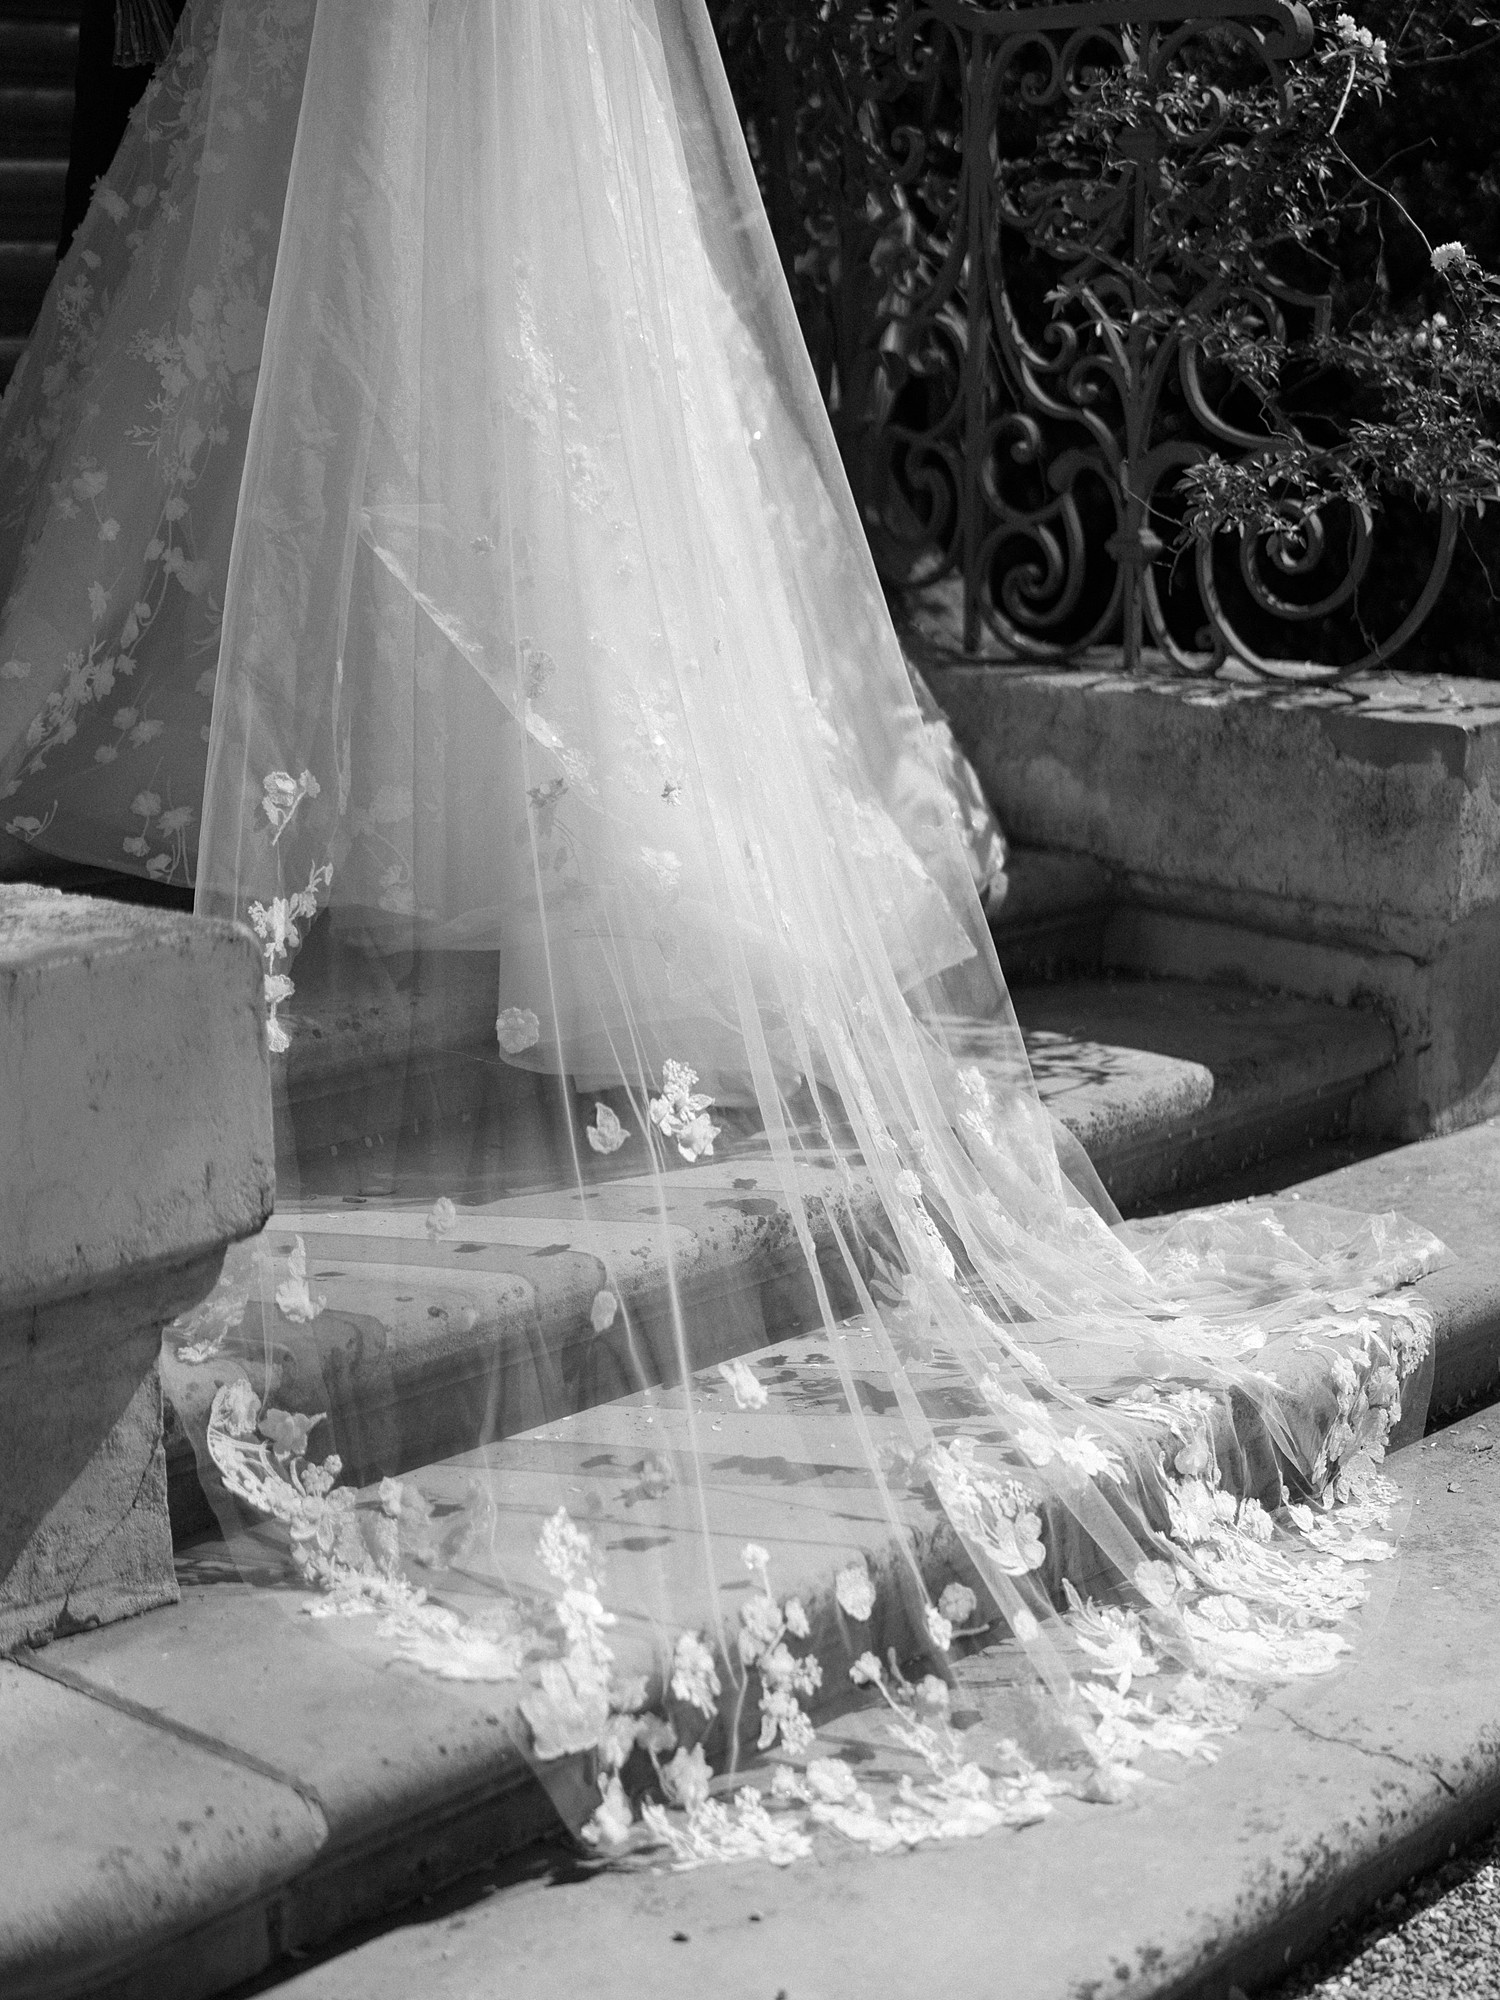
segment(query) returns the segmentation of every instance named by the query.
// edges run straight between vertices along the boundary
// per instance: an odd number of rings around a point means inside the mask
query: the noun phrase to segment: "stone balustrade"
[[[260,960],[252,937],[230,925],[27,887],[0,887],[0,1652],[176,1600],[157,1365],[161,1328],[213,1288],[228,1244],[262,1228],[274,1199],[274,1161]]]

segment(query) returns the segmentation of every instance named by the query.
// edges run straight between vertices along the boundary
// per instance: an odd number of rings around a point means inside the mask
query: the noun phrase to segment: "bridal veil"
[[[1333,1663],[1395,1496],[1376,1467],[1394,1422],[1419,1414],[1426,1320],[1401,1289],[1439,1254],[1421,1231],[1288,1202],[1124,1226],[1085,1169],[1060,1164],[795,320],[700,0],[195,0],[67,259],[0,414],[0,866],[122,870],[251,927],[262,949],[278,1121],[278,1213],[163,1352],[164,1381],[244,1577],[303,1589],[328,1638],[422,1671],[495,1681],[522,1746],[601,1850],[796,1854],[809,1814],[883,1847],[1033,1818],[1057,1786],[1108,1794],[1144,1751],[1206,1754],[1249,1688]],[[815,1754],[820,1715],[874,1697],[889,1701],[916,1777],[882,1797]],[[969,1745],[947,1713],[950,1660],[982,1642],[1004,1662],[1014,1724],[1000,1748]]]

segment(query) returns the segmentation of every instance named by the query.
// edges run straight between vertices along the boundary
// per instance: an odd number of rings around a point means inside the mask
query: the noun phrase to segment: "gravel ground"
[[[1382,1902],[1360,1927],[1338,1927],[1311,1960],[1278,1987],[1263,1991],[1257,2000],[1500,2000],[1500,1833],[1499,1829],[1430,1875]]]

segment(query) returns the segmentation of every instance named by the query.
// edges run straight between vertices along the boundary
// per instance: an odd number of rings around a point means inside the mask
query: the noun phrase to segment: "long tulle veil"
[[[1201,1751],[1249,1686],[1332,1664],[1394,1497],[1376,1468],[1392,1425],[1419,1400],[1426,1321],[1400,1291],[1438,1252],[1405,1224],[1260,1204],[1123,1226],[1086,1171],[1060,1165],[791,308],[700,0],[194,0],[58,278],[0,416],[0,796],[12,872],[109,865],[251,925],[263,950],[278,1122],[278,1214],[163,1352],[164,1381],[244,1576],[303,1585],[329,1643],[496,1685],[518,1742],[602,1849],[662,1843],[683,1858],[801,1851],[807,1814],[882,1846],[1033,1818],[1059,1784],[1106,1795],[1145,1751]],[[822,1715],[883,1696],[917,1778],[887,1799],[814,1753]],[[947,1716],[950,1661],[977,1643],[1001,1660],[1014,1730],[985,1760]],[[771,1780],[715,1797],[759,1755]]]

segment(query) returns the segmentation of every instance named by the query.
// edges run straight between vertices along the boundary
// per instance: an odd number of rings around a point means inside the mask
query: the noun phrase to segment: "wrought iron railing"
[[[1067,660],[1106,644],[1201,675],[1238,661],[1265,675],[1333,679],[1391,658],[1421,625],[1441,589],[1456,544],[1453,513],[1426,518],[1396,494],[1379,509],[1336,502],[1306,514],[1288,501],[1284,529],[1185,536],[1183,472],[1215,453],[1231,459],[1279,451],[1251,385],[1205,346],[1201,331],[1225,305],[1228,279],[1201,253],[1227,140],[1225,104],[1210,91],[1184,120],[1180,83],[1207,45],[1221,63],[1227,46],[1284,102],[1287,72],[1312,46],[1310,17],[1294,0],[1101,0],[1065,5],[988,6],[957,0],[890,0],[863,10],[863,38],[812,81],[795,66],[817,61],[817,45],[767,38],[769,111],[759,144],[772,218],[783,241],[809,241],[823,280],[805,324],[879,568],[891,585],[961,590],[963,639],[1019,658]],[[1073,179],[1042,140],[1105,75],[1129,71],[1138,115],[1116,145],[1110,176]],[[1326,326],[1330,299],[1265,270],[1233,302],[1279,332]],[[795,187],[797,151],[822,157],[827,213],[808,218],[806,174]]]

